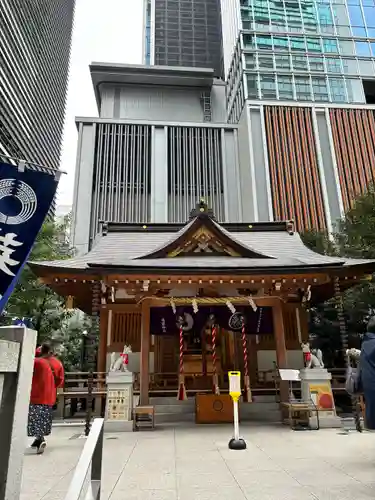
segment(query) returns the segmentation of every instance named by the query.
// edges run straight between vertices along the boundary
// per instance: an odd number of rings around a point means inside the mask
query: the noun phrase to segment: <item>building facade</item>
[[[220,0],[145,0],[144,13],[144,64],[206,68],[212,68],[216,77],[223,78],[223,70]]]
[[[224,57],[227,80],[227,121],[239,126],[240,185],[250,192],[252,196],[242,196],[242,214],[246,220],[274,220],[295,219],[298,231],[313,228],[332,230],[337,220],[351,207],[353,200],[375,180],[375,106],[375,4],[373,0],[348,0],[277,2],[270,0],[222,0]]]
[[[21,159],[53,169],[59,168],[61,144],[64,123],[69,64],[74,8],[74,0],[49,0],[25,2],[21,0],[0,0],[0,22],[2,29],[0,40],[0,155]]]
[[[148,223],[183,222],[188,219],[191,208],[201,197],[212,206],[219,221],[237,221],[241,219],[239,199],[239,188],[238,125],[226,124],[225,83],[215,78],[213,69],[176,68],[151,66],[134,66],[93,63],[90,68],[99,110],[99,118],[76,118],[79,135],[72,223],[73,244],[80,254],[91,248],[100,229],[100,221]]]

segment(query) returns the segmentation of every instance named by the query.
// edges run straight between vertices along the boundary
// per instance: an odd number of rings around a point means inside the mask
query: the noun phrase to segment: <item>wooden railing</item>
[[[66,372],[64,385],[63,389],[58,390],[58,400],[56,413],[56,417],[64,419],[67,415],[67,411],[69,408],[69,417],[74,417],[77,412],[82,412],[86,413],[87,407],[87,400],[92,398],[92,410],[94,416],[104,416],[104,408],[106,393],[106,372]]]
[[[91,408],[93,416],[104,416],[106,392],[106,372],[93,372],[91,380],[89,372],[67,372],[63,390],[59,390],[56,418],[65,418],[80,415],[84,418],[87,410],[87,401],[92,397],[93,403]],[[149,378],[150,393],[176,393],[178,386],[178,372],[168,373],[150,373]],[[269,370],[257,370],[256,375],[256,380],[251,379],[251,389],[253,393],[277,392],[277,372],[274,368]],[[187,390],[191,392],[203,392],[212,390],[211,382],[213,373],[208,373],[204,376],[199,372],[184,372]],[[328,369],[332,376],[332,389],[334,393],[345,393],[345,368],[340,368]],[[229,389],[226,374],[221,374],[219,381],[220,391],[225,392]],[[134,393],[139,395],[140,385],[140,372],[134,372]],[[90,385],[92,390],[90,395]]]

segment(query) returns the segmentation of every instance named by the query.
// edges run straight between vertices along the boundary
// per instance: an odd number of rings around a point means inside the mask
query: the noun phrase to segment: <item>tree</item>
[[[356,199],[351,209],[347,212],[342,220],[338,222],[337,229],[332,236],[324,232],[308,231],[301,235],[306,246],[319,253],[326,255],[368,259],[375,258],[375,190],[371,186],[368,191]],[[364,333],[369,317],[375,313],[375,284],[370,280],[365,280],[359,284],[343,293],[343,304],[350,345],[357,347],[360,343],[360,334]],[[341,342],[335,300],[333,299],[313,307],[310,312],[310,331],[316,338],[316,342],[328,357],[335,358],[335,352],[341,348]]]
[[[26,264],[22,272],[19,280],[10,298],[3,316],[3,321],[7,324],[11,323],[14,318],[27,318],[38,333],[38,342],[51,338],[55,332],[61,330],[66,320],[70,317],[71,313],[64,308],[64,299],[51,290],[50,288],[39,281],[33,273],[29,265]],[[66,240],[62,240],[62,235],[66,233],[67,229],[65,224],[58,225],[51,222],[47,222],[43,226],[37,237],[30,256],[30,261],[41,261],[58,260],[67,258],[72,254],[67,246]]]

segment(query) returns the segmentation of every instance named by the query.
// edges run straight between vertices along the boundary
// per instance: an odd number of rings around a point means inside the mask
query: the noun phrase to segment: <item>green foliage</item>
[[[337,229],[332,236],[324,232],[308,231],[301,235],[306,246],[319,253],[326,255],[356,258],[375,259],[375,190],[371,186],[368,192],[358,198],[342,220],[338,222]],[[343,303],[350,346],[358,347],[360,343],[360,334],[365,332],[368,318],[375,313],[375,284],[371,281],[364,281],[343,293]],[[317,340],[316,342],[324,352],[327,363],[333,365],[337,364],[338,353],[341,349],[341,341],[335,299],[332,299],[322,304],[316,305],[310,312],[310,331]]]

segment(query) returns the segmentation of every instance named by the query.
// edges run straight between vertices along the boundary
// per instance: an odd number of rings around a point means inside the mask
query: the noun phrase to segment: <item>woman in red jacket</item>
[[[54,373],[50,363],[43,348],[37,350],[35,358],[28,418],[28,436],[36,438],[31,446],[36,449],[38,454],[43,453],[46,446],[45,437],[51,433],[52,423],[52,412],[56,399],[56,386]]]

